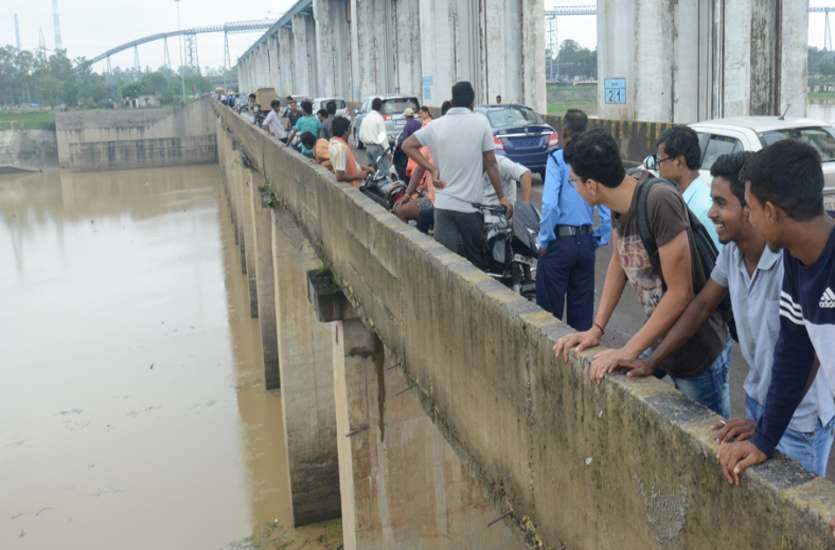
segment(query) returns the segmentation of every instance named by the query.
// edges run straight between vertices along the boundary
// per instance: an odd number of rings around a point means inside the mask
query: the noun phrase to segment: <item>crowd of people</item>
[[[653,160],[657,175],[641,169],[626,172],[614,137],[601,130],[589,130],[586,113],[572,109],[564,114],[559,149],[549,154],[544,181],[536,289],[537,303],[578,331],[559,339],[553,349],[557,358],[598,346],[627,284],[635,290],[646,320],[623,346],[595,354],[589,372],[595,384],[617,371],[632,377],[668,377],[679,390],[723,417],[716,429],[722,473],[736,486],[744,469],[767,460],[776,448],[815,474],[825,476],[835,425],[835,290],[835,222],[824,209],[821,158],[813,145],[791,140],[777,142],[756,153],[741,152],[720,156],[711,167],[711,182],[699,174],[701,153],[698,135],[688,127],[673,127],[661,134]],[[433,227],[433,238],[481,267],[483,257],[483,218],[476,206],[487,203],[505,206],[509,218],[517,201],[531,201],[531,172],[495,152],[495,141],[486,117],[473,111],[475,94],[469,82],[458,82],[436,120],[427,108],[404,112],[408,124],[395,145],[404,155],[409,188],[392,211],[404,221],[415,220],[422,231]],[[314,115],[310,101],[275,101],[263,127],[276,138],[290,144],[299,135],[299,151],[333,171],[337,180],[357,187],[375,167],[359,165],[347,140],[350,121],[335,115],[335,104]],[[729,382],[730,356],[734,338],[749,369],[744,382],[745,419],[731,418]],[[358,131],[371,157],[382,158],[389,143],[377,99]],[[596,248],[610,244],[612,252],[596,314],[593,307]]]
[[[629,377],[668,376],[681,391],[726,418],[716,426],[721,470],[729,482],[738,486],[744,469],[767,460],[776,447],[815,474],[824,476],[833,438],[833,388],[835,357],[827,351],[835,340],[835,222],[824,209],[821,159],[813,145],[791,140],[779,141],[756,153],[736,153],[719,157],[712,166],[710,184],[698,175],[699,144],[697,135],[689,128],[672,128],[661,136],[655,161],[663,180],[625,172],[615,140],[602,130],[591,130],[572,137],[561,155],[570,185],[588,206],[607,207],[614,216],[613,252],[596,315],[590,325],[556,342],[555,353],[564,357],[571,348],[580,351],[598,346],[627,282],[636,290],[647,320],[623,347],[595,354],[590,371],[595,383],[616,370],[626,370]],[[746,419],[730,419],[728,382],[729,322],[730,318],[749,369],[744,384]],[[709,270],[698,252],[699,233],[718,244],[718,256]],[[722,302],[729,298],[732,317],[722,314]]]

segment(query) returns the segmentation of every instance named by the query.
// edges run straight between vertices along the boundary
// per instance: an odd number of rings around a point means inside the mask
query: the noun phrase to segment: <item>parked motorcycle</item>
[[[399,179],[395,170],[389,161],[389,170],[385,172],[379,168],[381,159],[385,156],[391,156],[393,148],[391,146],[373,161],[374,166],[378,167],[374,173],[368,175],[365,181],[358,190],[388,210],[392,210],[395,204],[402,198],[405,193],[407,185]]]
[[[537,237],[539,231],[540,217],[539,212],[531,204],[518,202],[515,206],[513,218],[508,220],[505,207],[474,203],[484,217],[485,269],[490,275],[527,299],[534,302],[536,295],[536,271],[539,252]]]

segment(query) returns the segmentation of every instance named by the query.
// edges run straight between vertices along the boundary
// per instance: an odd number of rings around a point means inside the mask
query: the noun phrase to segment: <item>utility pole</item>
[[[57,52],[57,50],[62,50],[63,48],[60,25],[60,19],[58,5],[58,0],[53,0],[52,4],[53,6],[53,15],[54,37],[54,48]]]
[[[164,65],[169,69],[171,69],[171,64],[169,51],[167,38],[168,37],[164,38]]]
[[[39,55],[44,59],[46,59],[46,42],[44,33],[42,27],[39,27]]]
[[[183,70],[184,53],[183,50],[183,40],[182,35],[179,35],[180,62],[180,66],[179,68],[181,76],[182,92],[182,96],[183,102],[184,104],[186,99],[185,82],[185,78]],[[177,29],[179,34],[181,29],[180,6],[181,0],[174,0],[177,10]]]
[[[15,13],[14,16],[15,29],[16,43],[16,49],[19,54],[21,51],[21,44],[19,24],[19,18],[17,13]]]

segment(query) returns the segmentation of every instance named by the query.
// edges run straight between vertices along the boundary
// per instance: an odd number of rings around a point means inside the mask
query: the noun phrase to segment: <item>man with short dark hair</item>
[[[624,171],[616,141],[603,130],[590,130],[571,140],[563,154],[574,186],[582,198],[591,205],[605,205],[617,216],[612,240],[613,250],[595,320],[589,330],[560,338],[554,348],[556,355],[566,358],[569,350],[575,347],[578,352],[599,345],[607,324],[618,303],[627,282],[636,290],[647,320],[622,348],[604,351],[592,358],[591,379],[598,383],[622,361],[635,359],[654,346],[672,326],[693,298],[694,288],[704,286],[705,278],[699,255],[695,253],[695,242],[686,206],[679,192],[671,185],[655,184],[646,193],[646,213],[650,232],[658,248],[658,268],[641,239],[638,203],[640,183]],[[722,351],[727,337],[727,331],[720,313],[715,311],[688,342],[659,365],[672,379],[677,388],[694,400],[725,416],[729,415],[727,375],[729,359]]]
[[[608,245],[611,235],[611,214],[608,208],[602,205],[594,207],[585,202],[571,183],[569,176],[569,168],[564,159],[564,147],[587,129],[588,117],[582,110],[570,109],[564,115],[560,135],[561,148],[548,155],[542,200],[542,216],[539,235],[540,257],[537,266],[536,283],[537,305],[563,320],[563,310],[567,309],[565,321],[576,330],[583,331],[591,329],[594,304],[595,269],[595,252],[598,247]],[[594,208],[598,211],[600,226],[594,230]]]
[[[784,275],[779,299],[780,317],[780,331],[774,351],[772,377],[765,402],[765,409],[750,440],[723,444],[718,454],[722,471],[729,483],[739,486],[741,473],[748,467],[765,461],[779,443],[796,410],[817,376],[825,378],[832,399],[832,382],[835,378],[835,249],[835,221],[824,211],[823,200],[824,179],[819,154],[811,145],[791,140],[782,140],[760,151],[745,165],[741,178],[745,183],[745,199],[749,207],[751,224],[764,238],[771,251],[783,250],[782,256]]]
[[[286,103],[282,118],[284,119],[285,129],[289,130],[293,128],[293,127],[302,114],[295,99],[291,96],[287,96]]]
[[[460,254],[479,267],[483,266],[482,240],[483,218],[481,212],[473,205],[483,201],[483,172],[487,173],[500,204],[508,210],[508,216],[512,216],[513,206],[504,194],[496,160],[493,134],[488,121],[484,115],[473,112],[475,95],[470,82],[459,82],[452,87],[452,107],[446,115],[419,130],[405,141],[402,147],[405,153],[424,169],[432,172],[434,185],[437,189],[434,208],[434,238],[451,250]],[[428,161],[420,152],[421,146],[428,146],[437,167]]]
[[[373,171],[370,167],[362,167],[357,163],[352,150],[347,141],[347,136],[350,126],[350,121],[338,115],[334,120],[332,126],[333,136],[330,141],[328,154],[332,169],[336,176],[336,181],[349,183],[357,189],[362,183],[366,176]]]
[[[297,151],[306,157],[312,159],[314,158],[313,150],[317,139],[311,132],[305,132],[301,134],[297,144],[294,147]]]
[[[335,101],[331,100],[326,103],[326,118],[322,125],[320,133],[320,137],[329,140],[332,136],[332,127],[333,121],[336,116],[337,106]]]
[[[319,136],[321,125],[318,117],[313,115],[313,110],[312,103],[308,100],[301,101],[301,106],[303,114],[296,122],[288,138],[287,142],[292,145],[296,135],[300,135],[306,132],[313,134],[313,136]]]
[[[656,167],[661,177],[666,178],[676,184],[687,205],[701,223],[708,231],[717,248],[721,250],[722,246],[717,235],[715,226],[710,220],[708,214],[712,204],[710,196],[710,185],[701,176],[699,170],[701,162],[701,152],[698,135],[693,129],[685,126],[678,126],[666,129],[657,143],[656,162]]]
[[[280,141],[284,141],[287,136],[284,126],[279,117],[279,113],[281,109],[281,105],[278,99],[271,100],[271,110],[261,126],[266,129],[268,133]]]
[[[389,141],[383,117],[381,113],[382,107],[382,99],[378,97],[372,100],[371,111],[364,116],[360,125],[358,137],[361,143],[366,147],[369,161],[373,164],[378,166],[378,169],[384,173],[388,173],[390,166],[388,157],[385,153],[389,146]]]

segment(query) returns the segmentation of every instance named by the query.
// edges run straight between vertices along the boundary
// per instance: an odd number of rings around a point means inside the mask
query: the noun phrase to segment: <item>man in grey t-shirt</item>
[[[462,255],[479,267],[483,267],[482,240],[483,217],[472,203],[481,203],[483,199],[483,172],[487,173],[500,203],[508,209],[508,216],[512,216],[512,204],[504,195],[496,160],[494,138],[486,117],[473,111],[475,94],[470,82],[458,82],[452,89],[452,107],[446,114],[409,137],[402,145],[403,151],[419,165],[433,174],[434,185],[438,189],[435,201],[435,239],[450,249]],[[437,166],[433,166],[419,151],[422,146],[428,147]]]

